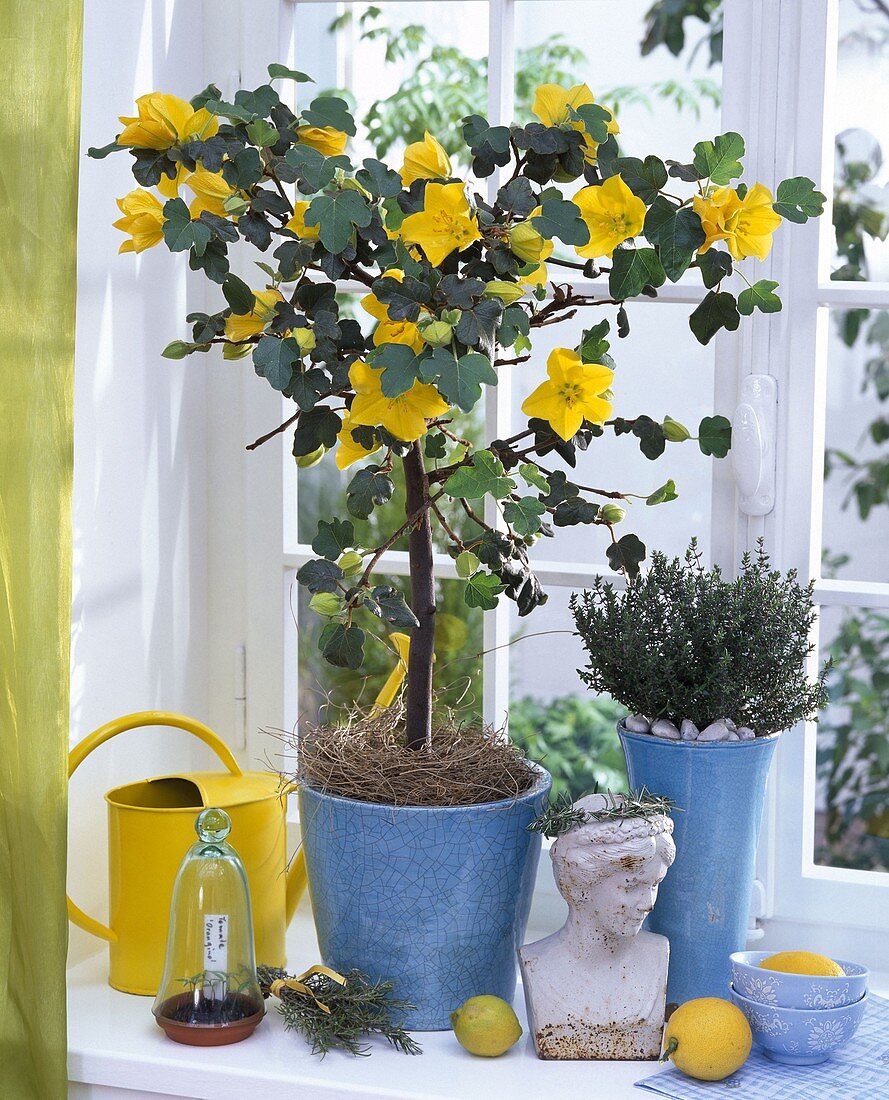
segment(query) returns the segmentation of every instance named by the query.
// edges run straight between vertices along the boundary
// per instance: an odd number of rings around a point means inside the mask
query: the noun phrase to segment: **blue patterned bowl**
[[[811,1065],[826,1061],[831,1055],[849,1042],[857,1030],[864,1013],[867,998],[866,994],[856,1003],[832,1009],[794,1009],[761,1004],[742,996],[731,986],[732,1002],[742,1010],[750,1025],[754,1043],[773,1061],[793,1065]]]
[[[825,977],[786,973],[761,968],[758,964],[775,952],[757,951],[739,951],[730,955],[732,985],[737,992],[752,1001],[764,1005],[796,1009],[833,1009],[858,1002],[867,992],[869,971],[863,966],[841,960],[836,960],[845,972],[844,977]]]

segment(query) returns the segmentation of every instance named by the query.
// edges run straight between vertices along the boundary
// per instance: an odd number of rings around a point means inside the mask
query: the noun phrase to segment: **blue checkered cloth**
[[[696,1081],[671,1068],[636,1083],[636,1087],[676,1100],[712,1100],[717,1096],[735,1096],[742,1100],[854,1100],[887,1100],[889,1096],[889,1000],[870,994],[866,1010],[856,1035],[848,1045],[833,1054],[830,1060],[817,1065],[797,1067],[774,1062],[754,1049],[747,1061],[736,1073],[719,1082]]]

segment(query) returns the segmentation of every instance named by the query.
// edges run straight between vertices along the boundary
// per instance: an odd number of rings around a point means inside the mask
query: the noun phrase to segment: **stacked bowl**
[[[731,998],[748,1019],[754,1043],[769,1057],[778,1062],[794,1065],[810,1065],[825,1061],[835,1052],[847,1044],[856,1032],[864,1013],[867,996],[868,970],[859,964],[837,960],[845,974],[836,977],[814,976],[767,970],[758,965],[771,954],[764,951],[742,951],[731,954]]]

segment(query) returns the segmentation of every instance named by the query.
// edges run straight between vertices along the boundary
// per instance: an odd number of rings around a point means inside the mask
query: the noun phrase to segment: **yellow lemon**
[[[763,960],[758,964],[760,968],[786,973],[815,976],[844,976],[845,972],[840,966],[828,957],[813,952],[801,951],[785,951],[774,954]]]
[[[665,1028],[663,1060],[670,1058],[678,1069],[689,1076],[701,1080],[719,1081],[727,1077],[742,1066],[750,1053],[752,1042],[751,1029],[744,1014],[733,1004],[721,998],[698,998],[685,1003],[673,1012]]]
[[[484,1057],[497,1057],[503,1054],[515,1044],[523,1033],[513,1007],[497,996],[483,995],[470,998],[450,1015],[455,1035],[460,1043],[469,1053]]]

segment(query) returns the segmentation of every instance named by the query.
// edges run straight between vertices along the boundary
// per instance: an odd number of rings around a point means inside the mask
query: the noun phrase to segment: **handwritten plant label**
[[[216,914],[204,914],[204,970],[210,970],[227,971],[228,915]]]

